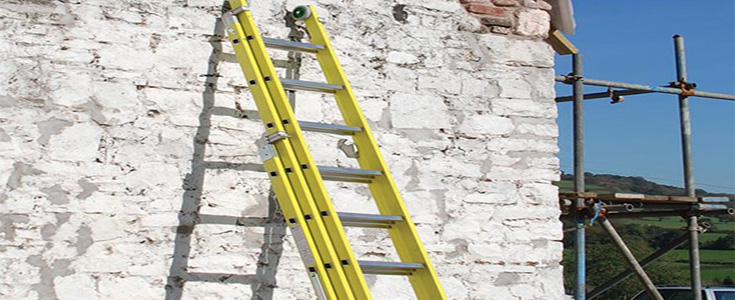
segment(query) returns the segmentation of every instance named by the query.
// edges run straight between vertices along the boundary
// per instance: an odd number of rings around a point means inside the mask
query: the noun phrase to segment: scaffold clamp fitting
[[[624,101],[624,97],[620,95],[614,90],[610,87],[608,87],[608,93],[611,100],[610,104],[614,104],[619,103]]]
[[[694,91],[697,86],[697,84],[696,83],[684,82],[677,81],[675,82],[671,82],[669,83],[669,87],[678,88],[682,89],[680,90],[682,91],[680,95],[685,96],[692,96],[694,95]]]
[[[577,75],[574,74],[574,73],[570,73],[564,76],[565,77],[564,82],[568,84],[572,84],[575,82],[583,79],[583,76]]]

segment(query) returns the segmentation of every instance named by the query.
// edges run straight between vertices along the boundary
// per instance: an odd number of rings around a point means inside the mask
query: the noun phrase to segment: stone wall
[[[294,245],[269,194],[269,183],[260,170],[254,142],[263,129],[228,44],[221,42],[217,18],[222,3],[218,0],[149,0],[86,1],[5,0],[0,3],[0,271],[0,299],[314,299]],[[562,234],[555,187],[550,182],[558,178],[556,108],[553,99],[553,51],[541,39],[548,30],[548,17],[543,2],[432,0],[373,1],[317,0],[316,4],[365,112],[450,299],[561,299],[563,294],[561,265]],[[283,20],[286,10],[304,2],[288,0],[253,0],[251,6],[265,36],[285,38],[288,32]],[[357,257],[378,260],[395,257],[383,230],[348,230]],[[362,213],[376,210],[365,186],[332,183],[329,187],[338,209]],[[304,120],[339,121],[332,97],[314,94],[298,94],[297,115]],[[319,164],[352,166],[356,163],[336,150],[336,140],[326,135],[307,135]],[[376,299],[412,299],[404,277],[368,277]],[[306,58],[301,72],[304,79],[321,80],[314,59]]]

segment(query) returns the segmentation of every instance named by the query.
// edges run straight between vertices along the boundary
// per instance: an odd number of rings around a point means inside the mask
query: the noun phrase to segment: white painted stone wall
[[[259,170],[254,141],[263,130],[228,46],[217,41],[215,27],[221,4],[219,0],[152,1],[148,0],[2,0],[0,8],[0,299],[315,299],[292,240],[268,196],[269,183]],[[518,14],[516,35],[483,34],[482,25],[455,0],[352,1],[318,0],[317,5],[409,208],[450,299],[562,299],[561,227],[555,187],[550,183],[558,178],[556,108],[553,99],[553,51],[539,37],[547,30],[548,16],[543,9],[525,8]],[[288,32],[282,21],[286,10],[305,2],[292,0],[253,0],[252,8],[264,34],[284,38]],[[394,258],[387,235],[381,230],[348,230],[358,257],[377,260]],[[366,187],[352,184],[329,184],[339,210],[375,212]],[[303,120],[339,121],[332,97],[300,93],[296,111]],[[352,166],[356,164],[336,150],[336,139],[322,135],[308,134],[319,164]],[[411,299],[412,295],[402,277],[368,277],[376,299]],[[304,60],[303,78],[321,81],[314,60]]]

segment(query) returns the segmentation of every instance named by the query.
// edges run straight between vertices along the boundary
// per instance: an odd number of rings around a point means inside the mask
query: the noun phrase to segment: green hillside
[[[587,192],[604,193],[638,193],[652,195],[685,196],[687,191],[683,188],[659,184],[649,181],[642,177],[624,176],[605,174],[601,174],[585,173],[585,188]],[[573,175],[569,174],[562,174],[561,181],[554,183],[560,188],[560,192],[573,192]],[[714,193],[710,193],[702,189],[696,189],[697,196],[721,196],[730,197],[731,200],[735,199],[735,195],[731,194]]]

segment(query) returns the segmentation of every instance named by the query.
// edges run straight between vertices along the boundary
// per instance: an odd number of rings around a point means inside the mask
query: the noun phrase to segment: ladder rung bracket
[[[281,78],[280,80],[285,90],[292,90],[297,91],[299,90],[304,91],[308,91],[326,93],[335,93],[339,90],[343,90],[342,86],[325,83],[305,81],[300,80],[288,79]]]
[[[266,47],[276,49],[290,51],[295,51],[312,53],[316,53],[320,50],[326,49],[324,46],[307,43],[285,40],[262,37],[263,41]]]
[[[337,214],[341,221],[344,226],[353,227],[378,228],[391,228],[391,226],[397,222],[405,220],[401,216],[384,215],[370,214],[352,213],[338,212]]]
[[[424,268],[423,264],[413,263],[387,262],[369,261],[358,261],[359,264],[364,274],[385,275],[411,275],[416,271]]]
[[[370,183],[376,176],[380,176],[383,174],[379,171],[348,168],[344,168],[323,166],[318,166],[319,171],[321,174],[324,180],[349,182]]]
[[[362,128],[358,127],[349,126],[336,124],[330,124],[313,122],[303,121],[299,121],[299,124],[302,130],[305,131],[325,133],[340,135],[354,135],[355,133],[362,132]]]

